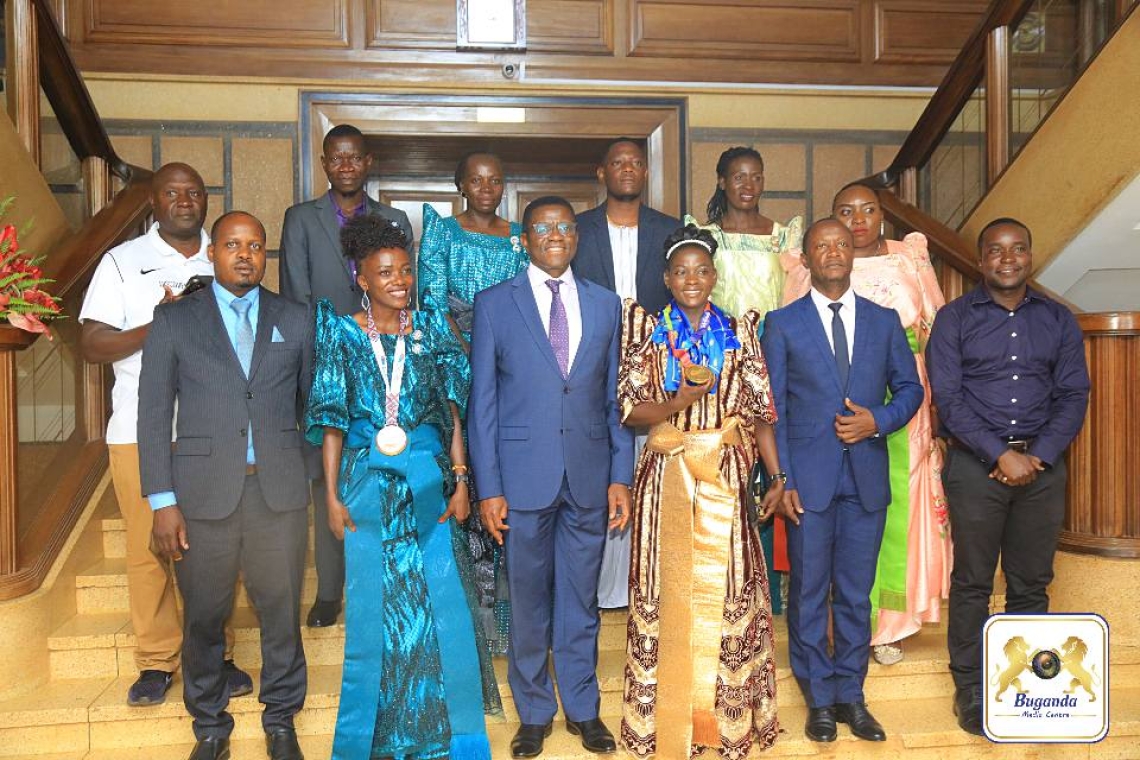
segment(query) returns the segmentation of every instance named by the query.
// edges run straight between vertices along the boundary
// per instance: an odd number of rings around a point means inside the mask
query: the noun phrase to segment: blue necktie
[[[554,353],[564,378],[568,375],[569,353],[569,330],[568,319],[565,307],[560,295],[561,280],[551,279],[545,282],[552,292],[552,300],[549,321],[549,339]]]
[[[252,303],[243,298],[238,298],[231,302],[230,306],[238,316],[238,321],[236,333],[235,350],[245,374],[249,378],[254,346],[254,334],[249,314]]]
[[[836,366],[838,371],[841,386],[846,393],[850,366],[850,360],[847,337],[844,324],[839,313],[843,303],[830,303],[829,308],[833,311],[832,328],[832,334]]]

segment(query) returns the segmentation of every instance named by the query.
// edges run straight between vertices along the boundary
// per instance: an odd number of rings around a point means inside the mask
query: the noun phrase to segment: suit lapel
[[[340,241],[340,228],[334,203],[327,195],[317,200],[316,206],[320,225],[328,236],[340,265],[351,283],[353,278],[351,270],[347,259],[343,256]]]
[[[556,372],[561,376],[561,369],[554,354],[549,339],[542,322],[526,270],[525,268],[513,281],[512,295],[519,310],[523,321],[539,349]]]
[[[653,251],[650,245],[651,230],[648,218],[647,207],[643,204],[639,207],[637,265],[636,273],[637,291],[640,301],[644,294],[648,294],[653,283],[646,281],[659,270],[653,266],[653,259],[662,256],[663,251],[659,250]]]
[[[271,331],[276,323],[276,317],[279,305],[273,295],[262,288],[259,297],[258,326],[256,331],[254,349],[250,367],[249,381],[253,379],[271,341]]]
[[[602,268],[606,279],[606,283],[598,283],[610,290],[614,290],[616,286],[616,278],[614,256],[609,233],[607,206],[604,204],[598,207],[599,213],[593,216],[592,222],[598,242]]]
[[[230,340],[220,312],[220,307],[211,287],[203,290],[203,296],[199,298],[198,306],[201,316],[199,324],[208,325],[207,332],[215,346],[215,355],[229,357],[233,369],[244,377],[244,372],[234,347]]]
[[[576,279],[579,312],[582,328],[581,336],[576,352],[571,358],[570,375],[583,365],[578,356],[588,344],[597,326],[596,303],[594,297],[594,292],[587,281]]]
[[[809,292],[796,303],[799,316],[805,330],[811,337],[829,374],[840,393],[846,393],[846,389],[841,387],[838,371],[835,360],[835,355],[828,340],[822,321]]]

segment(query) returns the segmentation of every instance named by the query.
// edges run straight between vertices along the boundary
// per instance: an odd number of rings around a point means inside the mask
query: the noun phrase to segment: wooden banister
[[[995,0],[983,20],[972,34],[948,71],[920,117],[915,128],[907,137],[895,158],[883,174],[887,185],[895,185],[906,168],[923,166],[927,163],[984,77],[988,48],[993,30],[1003,27],[1016,27],[1035,0]]]
[[[38,43],[40,84],[73,151],[80,160],[95,156],[103,159],[114,174],[125,180],[129,178],[130,168],[117,155],[72,56],[48,2],[41,0],[34,0],[36,36]]]
[[[100,256],[117,244],[142,232],[150,211],[150,172],[126,164],[117,156],[46,0],[15,0],[9,19],[20,27],[10,34],[20,49],[8,51],[19,64],[16,73],[34,71],[37,77],[14,77],[18,90],[10,96],[18,111],[12,115],[31,156],[38,160],[39,134],[39,87],[43,90],[75,155],[82,161],[90,216],[77,232],[46,252],[45,273],[56,280],[51,289],[59,298],[67,318],[52,327],[58,350],[71,366],[74,385],[74,427],[66,438],[50,443],[51,460],[47,475],[32,487],[20,480],[20,437],[17,425],[16,353],[32,345],[36,337],[5,324],[0,325],[0,601],[20,596],[39,588],[66,541],[107,466],[107,452],[103,437],[105,418],[104,368],[85,363],[79,354],[77,317],[84,292]],[[110,173],[122,179],[126,185],[114,198],[110,198]]]

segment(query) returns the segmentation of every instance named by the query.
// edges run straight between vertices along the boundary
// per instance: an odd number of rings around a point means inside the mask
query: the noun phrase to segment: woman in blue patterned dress
[[[504,191],[504,174],[499,157],[486,153],[471,153],[460,160],[455,171],[455,184],[466,200],[467,208],[459,216],[443,218],[428,204],[424,204],[424,229],[419,255],[418,293],[421,305],[447,313],[466,350],[470,340],[473,302],[476,293],[510,278],[526,267],[528,258],[520,243],[521,226],[497,215]],[[492,654],[506,654],[510,615],[506,579],[500,559],[501,551],[478,522],[478,510],[473,510],[474,516],[467,528],[468,547],[473,561],[474,584],[480,607],[479,620]]]
[[[357,263],[358,282],[365,293],[362,311],[339,318],[327,299],[317,305],[315,377],[306,418],[307,438],[322,446],[330,529],[346,543],[346,600],[344,669],[333,754],[334,760],[413,759],[491,760],[483,713],[500,709],[493,671],[481,668],[480,639],[456,558],[465,551],[454,524],[466,518],[470,509],[465,451],[459,422],[467,401],[470,369],[466,358],[444,317],[439,312],[409,310],[415,279],[404,233],[378,216],[353,219],[342,231],[342,248]]]
[[[520,243],[521,226],[500,217],[497,212],[504,192],[504,175],[500,159],[489,153],[471,153],[459,161],[455,174],[455,184],[466,201],[466,210],[455,217],[442,218],[428,203],[423,208],[424,229],[418,260],[418,292],[421,305],[448,313],[467,343],[470,339],[472,304],[476,293],[510,278],[526,267],[528,259]]]

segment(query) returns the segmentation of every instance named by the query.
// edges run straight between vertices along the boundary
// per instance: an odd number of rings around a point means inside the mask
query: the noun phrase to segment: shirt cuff
[[[166,491],[148,495],[147,498],[153,512],[168,507],[177,505],[177,502],[174,491]]]

